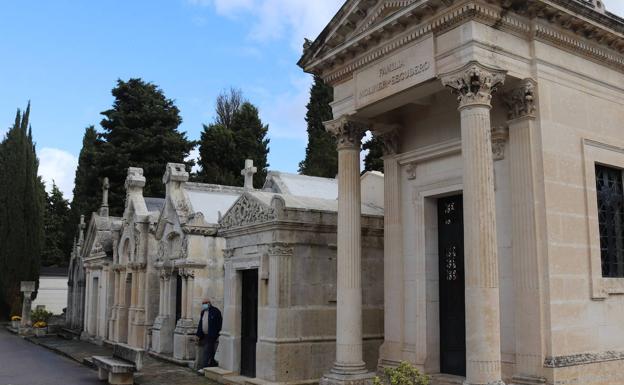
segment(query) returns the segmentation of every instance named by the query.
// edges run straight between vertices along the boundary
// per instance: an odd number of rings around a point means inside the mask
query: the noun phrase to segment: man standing
[[[214,358],[218,344],[218,340],[222,325],[222,316],[219,309],[211,305],[211,302],[208,298],[202,301],[202,309],[197,331],[196,334],[199,340],[199,344],[202,348],[202,358],[199,362],[199,368],[210,367],[214,367],[218,366],[218,362]]]

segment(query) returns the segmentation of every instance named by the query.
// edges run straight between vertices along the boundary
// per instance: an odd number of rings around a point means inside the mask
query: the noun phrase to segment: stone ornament
[[[473,105],[483,105],[491,108],[492,95],[504,82],[507,71],[483,65],[473,60],[463,67],[455,71],[446,74],[440,75],[440,79],[444,86],[452,89],[453,93],[458,94],[459,108],[460,109]]]
[[[220,221],[220,227],[223,229],[229,229],[248,225],[258,223],[268,222],[277,219],[277,215],[274,208],[263,205],[256,200],[251,198],[247,195],[243,195],[238,201],[226,214]]]
[[[281,243],[277,243],[270,245],[270,246],[268,250],[268,255],[279,256],[292,256],[294,253],[294,249],[291,244]]]
[[[377,137],[382,141],[383,149],[383,155],[386,156],[396,155],[398,153],[399,145],[399,133],[400,125],[394,125],[376,124],[373,129],[373,135]]]
[[[593,364],[601,362],[615,361],[624,359],[624,351],[604,351],[606,352],[592,353],[585,353],[563,356],[547,356],[544,361],[544,366],[548,368],[558,368],[582,365]]]
[[[532,79],[528,78],[523,80],[519,86],[507,94],[504,100],[508,108],[508,119],[513,120],[527,117],[530,118],[535,118],[536,106],[536,82]]]
[[[368,125],[363,122],[355,120],[347,116],[344,116],[337,119],[323,123],[327,131],[336,138],[338,150],[345,149],[360,149],[361,141],[364,136],[365,132],[369,129]]]

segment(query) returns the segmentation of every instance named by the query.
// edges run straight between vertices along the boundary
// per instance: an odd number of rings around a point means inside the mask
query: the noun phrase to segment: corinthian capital
[[[492,94],[496,91],[498,87],[504,84],[506,71],[491,67],[485,66],[477,62],[473,61],[461,68],[446,74],[440,75],[440,79],[445,87],[451,88],[454,93],[458,95],[459,109],[472,105],[484,105],[491,106],[491,102]]]
[[[536,105],[536,82],[532,79],[528,78],[523,80],[522,80],[519,86],[507,94],[504,99],[508,109],[508,114],[509,120],[513,120],[523,118],[531,118],[535,117]]]
[[[355,120],[347,116],[344,116],[331,121],[324,122],[325,129],[336,138],[338,150],[351,148],[356,149],[360,147],[362,138],[368,129],[368,125],[360,121]]]
[[[399,149],[399,134],[400,126],[396,124],[375,124],[372,129],[373,135],[381,140],[383,145],[383,152],[384,156],[393,155],[397,154]]]

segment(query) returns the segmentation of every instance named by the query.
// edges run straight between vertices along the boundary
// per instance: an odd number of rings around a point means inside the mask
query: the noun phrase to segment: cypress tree
[[[195,143],[188,140],[185,134],[176,130],[182,121],[178,109],[172,100],[165,97],[163,91],[154,84],[138,79],[131,79],[126,82],[118,79],[117,87],[111,91],[115,99],[112,109],[102,112],[104,119],[100,122],[104,132],[98,135],[99,140],[96,147],[98,169],[100,178],[108,177],[110,181],[109,200],[111,215],[119,215],[123,212],[125,195],[124,184],[128,167],[143,167],[146,184],[144,190],[145,196],[161,197],[165,194],[162,176],[167,162],[185,163],[185,159]],[[186,161],[189,168],[194,164]]]
[[[258,108],[246,101],[236,104],[236,100],[243,100],[241,95],[230,91],[230,95],[221,94],[217,100],[217,120],[212,124],[204,126],[201,135],[199,150],[200,156],[199,164],[201,168],[197,175],[198,182],[228,185],[243,185],[244,179],[240,172],[244,165],[245,159],[252,159],[258,171],[254,176],[254,184],[257,188],[263,184],[267,174],[268,164],[269,140],[266,136],[268,132],[268,126],[263,124],[260,118]],[[220,101],[227,100],[229,105],[239,105],[236,109],[220,109]],[[229,111],[223,115],[220,111]]]
[[[70,214],[69,202],[63,196],[57,185],[53,182],[52,188],[50,193],[46,195],[46,206],[44,218],[44,227],[45,239],[44,248],[42,252],[41,263],[42,266],[67,266],[72,245],[71,240],[68,243],[67,231],[69,230]]]
[[[362,149],[368,151],[364,159],[364,171],[377,171],[384,172],[383,155],[383,144],[382,140],[378,137],[373,137],[368,141],[363,144]]]
[[[98,166],[96,161],[97,133],[94,126],[90,126],[85,129],[82,144],[82,148],[79,155],[78,166],[76,170],[74,183],[73,196],[71,204],[70,227],[67,232],[67,236],[71,243],[76,235],[75,230],[79,222],[81,215],[85,215],[86,219],[90,218],[92,212],[97,211],[101,201],[101,182],[98,176]]]
[[[307,125],[308,141],[305,159],[299,163],[299,173],[306,175],[333,178],[337,175],[338,169],[338,157],[335,139],[324,129],[323,122],[331,120],[333,116],[330,103],[333,99],[333,89],[324,83],[320,77],[315,75],[313,84],[310,90],[310,97],[307,107],[306,119]]]
[[[14,124],[0,144],[0,317],[6,317],[10,313],[19,315],[21,305],[20,282],[28,280],[38,281],[41,251],[43,247],[43,223],[45,192],[42,181],[38,175],[38,161],[32,137],[32,131],[29,125],[30,103],[23,114],[18,110]]]

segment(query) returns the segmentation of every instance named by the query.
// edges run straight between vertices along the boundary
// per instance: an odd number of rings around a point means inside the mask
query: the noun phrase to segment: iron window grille
[[[614,168],[597,164],[595,165],[600,241],[602,273],[603,277],[612,278],[617,278],[624,277],[624,194],[623,173],[621,169]]]

